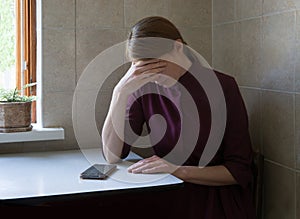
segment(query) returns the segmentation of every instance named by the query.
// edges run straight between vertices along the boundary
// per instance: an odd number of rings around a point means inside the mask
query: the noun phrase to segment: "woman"
[[[227,116],[225,132],[218,150],[206,166],[199,167],[198,164],[208,139],[211,128],[211,111],[208,98],[203,88],[190,72],[196,66],[199,75],[208,69],[199,65],[195,56],[184,47],[185,42],[177,28],[167,19],[155,16],[142,19],[132,27],[128,41],[127,52],[132,64],[129,70],[116,86],[114,90],[109,111],[102,130],[103,149],[106,160],[111,163],[117,162],[127,156],[136,138],[142,133],[144,123],[147,126],[155,155],[140,161],[131,166],[128,171],[134,173],[156,173],[161,172],[170,173],[185,181],[185,201],[188,212],[189,218],[228,218],[232,219],[249,218],[254,218],[254,211],[252,203],[251,187],[253,175],[251,167],[253,154],[248,129],[247,113],[238,86],[233,78],[217,71],[213,71],[220,83],[225,97]],[[195,146],[188,157],[183,161],[177,162],[179,153],[175,159],[163,159],[171,152],[174,147],[178,147],[184,151],[190,144],[189,139],[193,138],[191,124],[196,123],[195,116],[191,117],[189,112],[183,110],[186,96],[178,84],[182,85],[191,96],[195,102],[202,128],[197,133],[197,138]],[[174,43],[151,44],[140,42],[146,37],[157,37],[170,40]],[[162,124],[160,120],[151,119],[151,117],[158,114],[165,118],[166,131],[161,129]],[[165,131],[163,136],[160,134]]]

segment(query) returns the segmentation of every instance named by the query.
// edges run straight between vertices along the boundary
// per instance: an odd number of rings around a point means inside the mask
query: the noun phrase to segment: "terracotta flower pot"
[[[19,132],[30,131],[32,130],[31,119],[31,108],[32,102],[0,102],[0,132],[8,133],[9,132]]]

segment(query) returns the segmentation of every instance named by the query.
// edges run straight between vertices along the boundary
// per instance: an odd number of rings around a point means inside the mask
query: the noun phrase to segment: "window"
[[[19,90],[26,84],[32,83],[36,82],[36,0],[0,0],[0,58],[0,87],[14,89],[16,86]],[[36,95],[36,87],[25,88],[23,92],[27,95]],[[36,104],[34,101],[32,109],[32,122],[36,122]]]
[[[39,59],[41,51],[41,33],[35,29],[41,30],[41,0],[0,0],[0,83],[0,87],[15,89],[15,87],[21,88],[25,84],[32,82],[32,83],[41,81],[41,74],[36,74],[36,68],[41,69],[41,59]],[[34,102],[32,117],[32,121],[35,123],[32,132],[0,133],[0,144],[4,143],[23,142],[41,141],[60,140],[64,140],[64,128],[44,128],[42,122],[41,111],[40,109],[36,115],[36,106],[39,110],[41,107],[41,89],[36,90],[35,86],[34,88],[25,90],[26,94],[33,95],[38,95],[37,106]],[[41,87],[39,83],[37,88]]]

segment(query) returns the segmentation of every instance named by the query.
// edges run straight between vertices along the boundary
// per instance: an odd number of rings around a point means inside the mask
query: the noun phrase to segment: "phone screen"
[[[103,179],[107,178],[109,174],[113,172],[116,168],[116,165],[110,164],[95,164],[93,165],[81,173],[80,176],[83,179]]]

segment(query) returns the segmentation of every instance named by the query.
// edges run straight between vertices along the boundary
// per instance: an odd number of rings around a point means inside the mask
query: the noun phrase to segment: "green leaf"
[[[16,89],[18,88],[8,90],[1,88],[0,89],[0,101],[7,102],[29,102],[34,101],[36,100],[36,96],[29,96],[21,95],[21,91],[19,90]],[[32,83],[24,86],[23,89],[37,85],[35,84],[37,83]]]

